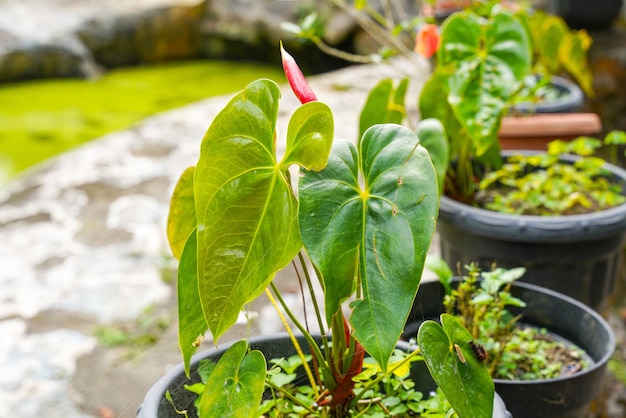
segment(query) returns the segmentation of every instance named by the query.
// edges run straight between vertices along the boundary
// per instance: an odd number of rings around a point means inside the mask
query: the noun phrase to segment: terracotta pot
[[[598,115],[593,113],[560,113],[556,114],[539,114],[523,116],[508,116],[503,118],[499,134],[500,143],[503,150],[521,149],[528,150],[545,150],[548,142],[558,139],[568,141],[580,136],[596,136],[602,132],[602,124]]]

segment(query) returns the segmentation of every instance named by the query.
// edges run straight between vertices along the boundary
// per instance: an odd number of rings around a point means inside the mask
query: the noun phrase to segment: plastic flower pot
[[[558,140],[569,141],[581,136],[598,136],[602,131],[602,123],[599,116],[594,113],[543,113],[532,115],[507,116],[502,119],[501,127],[498,134],[502,150],[522,149],[546,151],[548,142]]]
[[[604,30],[609,28],[613,22],[618,17],[620,9],[623,5],[623,0],[598,0],[594,1],[584,0],[550,0],[548,4],[548,11],[563,17],[569,26],[579,29],[583,28],[597,30]]]
[[[615,336],[609,324],[596,312],[585,305],[565,295],[530,284],[517,282],[512,285],[511,295],[526,301],[526,308],[511,308],[510,312],[523,314],[521,322],[527,325],[545,328],[551,333],[561,339],[577,345],[587,353],[590,364],[586,369],[568,376],[552,379],[529,381],[517,381],[494,379],[497,393],[502,397],[508,409],[515,418],[567,418],[583,416],[589,404],[599,393],[608,362],[615,348]],[[436,319],[443,311],[442,303],[444,294],[443,286],[438,282],[427,282],[421,284],[415,303],[405,330],[405,336],[409,338],[415,335],[420,324],[427,319]]]
[[[197,373],[197,368],[200,361],[207,358],[217,361],[230,346],[225,344],[219,349],[211,349],[198,354],[192,359],[191,368],[191,380],[187,379],[184,373],[183,363],[179,364],[170,370],[150,388],[145,397],[143,403],[139,408],[136,418],[180,418],[173,406],[165,397],[165,392],[169,390],[178,410],[187,410],[189,417],[196,417],[194,405],[195,395],[185,390],[182,385],[199,382],[199,377]],[[276,335],[257,337],[250,339],[250,348],[260,350],[267,359],[288,357],[297,354],[287,334],[276,334]],[[416,382],[417,389],[426,392],[435,389],[435,383],[428,377],[426,368],[422,369],[415,367],[412,371],[412,377]],[[493,418],[511,418],[501,398],[497,394],[494,403],[494,409]],[[300,336],[298,340],[304,352],[308,352],[305,340]],[[409,350],[409,343],[399,341],[398,348]]]
[[[450,266],[463,265],[475,262],[483,269],[489,269],[494,262],[502,268],[525,267],[527,272],[520,280],[548,288],[572,297],[601,312],[606,309],[621,267],[624,244],[626,240],[626,204],[589,214],[558,216],[540,216],[504,214],[464,204],[442,195],[437,229],[440,237],[441,256]],[[611,178],[621,184],[626,195],[626,171],[614,165],[605,164]],[[573,161],[573,157],[563,156],[564,161]],[[512,150],[503,156],[514,154]]]
[[[559,113],[568,113],[577,111],[581,109],[584,103],[584,93],[578,85],[564,78],[557,76],[551,76],[549,86],[556,91],[557,97],[548,99],[535,103],[526,102],[516,103],[512,108],[512,114]]]

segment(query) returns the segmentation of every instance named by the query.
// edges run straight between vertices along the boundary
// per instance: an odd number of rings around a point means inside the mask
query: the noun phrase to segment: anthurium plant
[[[548,83],[552,74],[568,71],[578,82],[586,93],[592,96],[591,77],[587,62],[587,52],[592,40],[585,31],[571,31],[560,18],[535,10],[518,7],[506,8],[498,1],[476,1],[464,11],[450,16],[441,26],[436,52],[431,48],[418,48],[435,55],[436,67],[423,89],[419,99],[420,114],[424,118],[437,118],[445,125],[450,145],[450,165],[445,185],[446,195],[461,201],[471,202],[478,188],[480,178],[484,170],[499,169],[502,163],[498,134],[503,117],[514,103],[535,100],[536,93]],[[423,39],[418,36],[417,41],[433,43],[432,36]],[[433,31],[426,27],[422,31]]]
[[[465,266],[466,274],[455,277],[445,261],[439,258],[433,258],[428,260],[428,267],[435,270],[444,289],[443,307],[446,313],[456,316],[473,337],[474,350],[487,364],[490,372],[495,379],[514,380],[528,380],[551,379],[570,375],[588,367],[588,360],[584,358],[584,351],[575,345],[556,339],[548,333],[546,329],[521,324],[522,314],[515,315],[509,310],[513,307],[526,308],[526,302],[512,295],[511,290],[513,283],[525,274],[525,269],[520,267],[511,269],[494,267],[489,271],[481,271],[475,263]],[[454,278],[459,279],[455,286]]]
[[[449,196],[461,201],[470,202],[476,192],[480,175],[477,165],[484,169],[497,168],[502,164],[498,134],[503,116],[508,113],[515,103],[540,101],[552,75],[563,74],[575,79],[588,96],[594,95],[591,86],[592,77],[586,56],[593,39],[583,30],[571,30],[562,18],[525,6],[521,3],[502,0],[477,0],[454,3],[460,12],[451,14],[440,25],[432,15],[413,16],[393,2],[384,2],[379,6],[366,0],[351,2],[343,0],[328,0],[353,16],[363,29],[382,46],[377,53],[366,57],[357,57],[334,50],[323,43],[323,26],[315,13],[308,16],[297,25],[285,25],[286,29],[303,39],[311,41],[329,53],[358,62],[376,62],[398,55],[404,56],[403,67],[413,63],[416,76],[425,76],[423,61],[416,60],[416,55],[431,58],[435,67],[417,99],[421,119],[437,118],[445,128],[449,143],[446,161],[451,161],[443,188]],[[425,4],[437,3],[430,0]]]
[[[496,9],[486,18],[470,11],[453,14],[442,24],[438,49],[436,53],[436,68],[426,83],[419,98],[419,107],[422,118],[437,118],[445,125],[449,140],[451,162],[445,185],[446,193],[461,200],[468,200],[475,192],[477,175],[474,164],[498,167],[501,163],[498,135],[501,121],[512,99],[522,87],[524,79],[531,70],[531,45],[528,33],[519,18],[508,10]]]
[[[191,357],[209,330],[217,344],[249,302],[264,293],[275,302],[279,316],[289,316],[307,341],[313,360],[302,362],[314,393],[318,394],[314,403],[304,406],[309,413],[324,416],[350,416],[357,413],[355,385],[366,355],[377,364],[383,377],[398,367],[389,363],[416,295],[438,213],[438,186],[431,158],[414,132],[397,124],[369,124],[356,145],[347,141],[333,143],[333,116],[329,106],[317,100],[292,57],[282,49],[285,72],[295,94],[303,103],[291,114],[285,139],[279,137],[276,125],[280,98],[279,85],[268,79],[256,80],[234,97],[214,119],[202,140],[199,161],[183,173],[172,195],[167,235],[174,255],[179,258],[178,279],[179,341],[187,375]],[[442,326],[433,322],[426,323],[417,351],[407,357],[423,356],[433,377],[460,418],[492,417],[494,386],[483,364],[460,363],[454,347],[461,347],[470,358],[469,335],[456,320],[446,317]],[[267,382],[267,361],[262,353],[250,350],[245,340],[234,344],[215,366],[198,398],[198,412],[201,417],[255,417]],[[274,275],[295,259],[300,261],[305,289],[309,288],[321,335],[321,345],[289,309],[273,281]],[[320,281],[324,300],[318,301],[311,282]],[[279,158],[277,150],[284,139],[284,153]],[[290,170],[295,165],[300,171],[293,179]],[[307,269],[308,259],[314,267],[314,273]],[[297,352],[302,349],[292,337]]]

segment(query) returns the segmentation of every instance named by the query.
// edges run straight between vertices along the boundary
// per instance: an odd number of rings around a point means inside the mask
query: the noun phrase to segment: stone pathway
[[[156,346],[141,350],[130,358],[128,348],[105,349],[93,335],[99,327],[122,323],[136,326],[139,321],[165,313],[173,324],[175,320],[171,309],[173,290],[169,282],[174,266],[166,243],[165,228],[169,197],[176,180],[184,168],[196,162],[201,138],[215,114],[226,104],[230,97],[217,97],[153,117],[128,130],[109,135],[32,169],[7,187],[0,197],[0,332],[0,417],[132,417],[147,389],[168,367],[179,361],[175,325],[170,326]],[[369,89],[382,77],[399,75],[393,66],[369,66],[349,69],[314,77],[311,84],[320,99],[328,103],[335,113],[337,138],[354,139],[357,132],[357,117]],[[290,91],[284,89],[278,125],[285,131],[288,117],[298,104]],[[253,325],[255,333],[272,332],[281,327],[262,318],[266,307],[262,303],[255,308],[261,316]],[[289,272],[283,286],[293,286]]]

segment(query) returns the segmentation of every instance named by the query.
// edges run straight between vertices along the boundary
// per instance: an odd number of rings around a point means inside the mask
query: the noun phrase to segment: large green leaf
[[[238,341],[226,351],[220,359],[208,378],[204,391],[201,396],[198,408],[199,418],[251,418],[256,417],[263,393],[266,370],[266,363],[263,354],[256,350],[246,353],[249,345],[244,341]]]
[[[370,92],[360,116],[359,127],[359,137],[361,137],[368,128],[376,124],[389,123],[395,123],[400,124],[406,115],[405,102],[405,98],[408,86],[408,78],[402,79],[395,90],[391,79],[385,79],[379,82]]]
[[[170,203],[170,207],[167,224],[167,232],[169,245],[175,258],[180,259],[184,246],[192,231],[194,231],[197,225],[197,221],[195,213],[195,206],[193,184],[193,180],[195,167],[189,167],[182,174],[175,187]]]
[[[291,188],[287,173],[288,166],[307,155],[303,165],[323,168],[332,139],[332,114],[327,106],[319,102],[311,102],[300,107],[295,113],[289,126],[287,147],[284,162],[277,162],[275,128],[280,92],[278,86],[270,80],[259,80],[252,83],[223,109],[210,126],[202,142],[200,158],[195,170],[194,185],[197,218],[198,264],[198,287],[205,318],[216,340],[235,322],[242,307],[262,292],[278,271],[288,264],[302,247],[297,222],[297,202]],[[304,149],[317,151],[312,158]]]
[[[328,323],[344,300],[349,297],[356,286],[360,285],[359,298],[352,303],[353,310],[350,320],[356,338],[370,354],[384,369],[400,335],[416,294],[438,213],[438,196],[435,172],[427,152],[418,142],[416,134],[398,124],[373,125],[360,140],[358,151],[352,143],[342,142],[335,145],[326,168],[319,172],[304,172],[299,183],[300,206],[299,221],[304,245],[321,273],[325,289],[325,308]]]
[[[208,326],[203,314],[198,288],[197,271],[197,259],[196,261],[197,247],[196,232],[193,231],[186,243],[179,262],[177,287],[178,305],[179,327],[179,344],[183,359],[187,376],[189,376],[189,367],[191,358],[208,329]]]
[[[441,325],[433,321],[425,321],[420,327],[418,334],[418,344],[431,375],[443,392],[460,418],[491,418],[493,413],[494,383],[483,361],[479,360],[471,348],[469,342],[473,340],[471,335],[454,316],[443,314],[441,318]]]
[[[496,143],[501,118],[511,97],[518,89],[525,75],[531,70],[531,53],[528,35],[523,25],[508,12],[500,11],[487,20],[471,13],[460,13],[451,17],[442,28],[441,45],[438,54],[438,67],[448,75],[448,100],[458,119],[471,138],[476,148],[476,155],[480,156]]]

